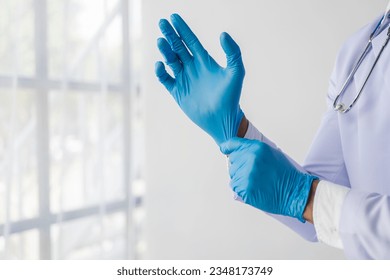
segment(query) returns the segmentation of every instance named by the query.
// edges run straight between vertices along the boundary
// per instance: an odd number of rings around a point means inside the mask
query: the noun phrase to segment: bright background
[[[242,97],[242,107],[247,116],[258,128],[298,162],[302,162],[324,111],[328,80],[337,51],[347,37],[380,14],[386,6],[386,1],[350,0],[340,1],[298,0],[294,1],[236,0],[165,0],[0,0],[0,259],[338,259],[343,258],[342,252],[320,244],[308,243],[291,231],[261,212],[234,201],[229,189],[225,159],[211,139],[187,119],[154,76],[154,62],[161,59],[156,47],[156,40],[160,35],[157,25],[159,19],[177,11],[186,19],[210,53],[224,65],[224,56],[219,44],[219,34],[225,30],[235,38],[241,47],[247,72]]]

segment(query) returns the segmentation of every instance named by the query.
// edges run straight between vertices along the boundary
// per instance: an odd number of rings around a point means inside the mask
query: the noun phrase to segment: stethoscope
[[[385,21],[388,16],[390,17],[390,2],[385,13],[376,26],[374,30],[371,34],[369,38],[368,42],[365,48],[352,70],[348,76],[339,93],[335,99],[333,105],[334,110],[338,112],[343,114],[349,112],[359,98],[377,63],[382,54],[390,39],[390,26],[387,33],[387,37],[382,47],[371,68],[363,84],[358,93],[355,97],[351,104],[347,107],[339,100],[343,95],[349,85],[353,79],[355,74],[359,68],[365,58],[372,47],[372,42],[375,37]]]

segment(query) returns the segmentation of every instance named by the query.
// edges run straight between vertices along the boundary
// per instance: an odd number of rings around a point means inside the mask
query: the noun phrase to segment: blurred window
[[[138,62],[137,48],[140,0],[0,0],[0,101],[0,259],[109,259],[140,258],[144,245],[141,238],[143,215],[142,200],[144,189],[142,169],[143,161],[142,116],[140,109],[140,95],[136,86],[137,72],[133,70]]]

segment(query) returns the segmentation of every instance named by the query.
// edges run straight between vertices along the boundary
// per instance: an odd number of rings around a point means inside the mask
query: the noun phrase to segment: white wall
[[[146,99],[146,116],[147,218],[147,258],[162,259],[322,259],[344,258],[342,252],[324,245],[308,243],[291,231],[259,211],[233,201],[229,190],[225,160],[211,139],[187,119],[165,90],[154,77],[154,62],[161,59],[156,47],[156,39],[160,34],[157,26],[158,20],[175,12],[180,13],[189,24],[207,49],[217,60],[224,64],[224,56],[219,44],[219,34],[223,31],[229,32],[238,42],[241,47],[247,72],[242,97],[242,107],[248,118],[266,135],[277,143],[286,152],[299,162],[303,160],[320,121],[321,115],[324,111],[328,80],[338,48],[347,37],[381,13],[386,6],[386,0],[374,1],[365,0],[323,1],[303,0],[289,1],[253,0],[239,1],[227,0],[167,1],[145,0],[143,4],[143,35],[144,63],[142,91]]]

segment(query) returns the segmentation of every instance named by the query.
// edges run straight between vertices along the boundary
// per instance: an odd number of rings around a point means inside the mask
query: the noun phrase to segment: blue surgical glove
[[[303,215],[308,199],[312,183],[317,178],[309,174],[298,171],[282,152],[260,141],[237,138],[229,140],[221,145],[221,151],[229,157],[230,166],[229,170],[231,181],[231,186],[234,192],[246,203],[256,208],[270,213],[288,216],[298,218],[301,222],[305,222]]]
[[[223,68],[211,57],[185,22],[179,15],[175,14],[170,17],[175,30],[168,21],[164,19],[160,20],[159,26],[165,38],[159,38],[157,42],[158,47],[165,60],[166,64],[171,68],[175,78],[168,74],[162,61],[155,64],[155,72],[160,82],[164,85],[187,116],[196,124],[206,132],[219,144],[237,135],[238,129],[243,116],[239,103],[244,76],[245,72],[239,47],[227,33],[221,33],[220,41],[227,58],[227,67]]]

